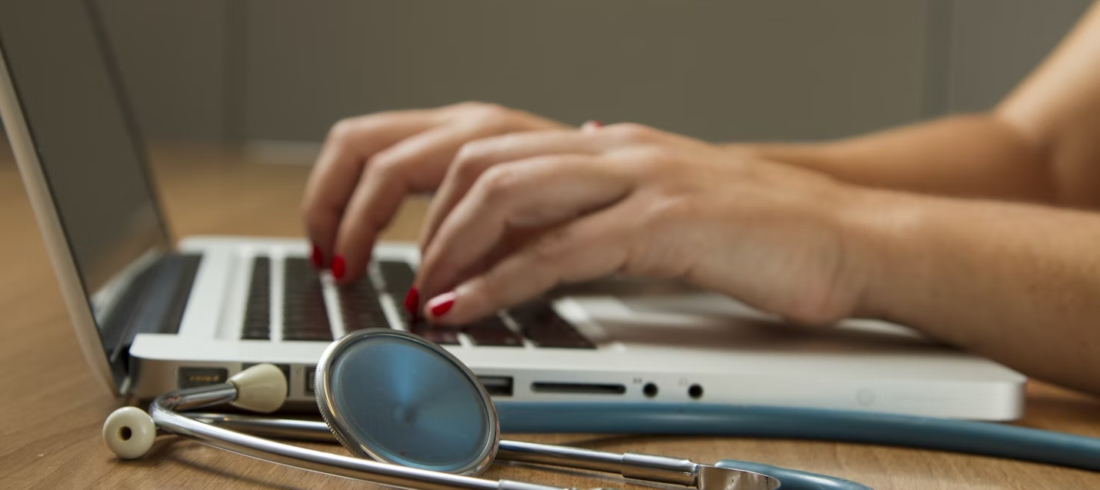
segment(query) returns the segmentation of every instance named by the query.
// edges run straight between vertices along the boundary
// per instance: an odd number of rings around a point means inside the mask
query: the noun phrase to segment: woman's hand
[[[658,278],[679,278],[702,287],[717,290],[792,320],[812,324],[828,323],[852,313],[858,306],[873,255],[856,239],[861,192],[813,172],[753,159],[748,155],[642,126],[626,124],[585,131],[564,130],[508,135],[474,141],[461,148],[433,202],[425,232],[425,249],[416,284],[428,300],[423,312],[437,324],[461,324],[532,298],[561,283],[583,281],[615,273]],[[516,231],[532,235],[515,244]]]
[[[314,245],[313,262],[317,267],[330,266],[337,281],[344,283],[355,281],[364,272],[378,233],[390,222],[407,193],[431,191],[437,188],[459,149],[469,141],[508,133],[563,128],[561,124],[519,111],[482,103],[464,103],[436,109],[381,113],[341,121],[332,128],[308,183],[301,209],[307,232]]]

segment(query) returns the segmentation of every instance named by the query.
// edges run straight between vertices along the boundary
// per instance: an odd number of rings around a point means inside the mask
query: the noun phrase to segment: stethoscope
[[[224,414],[181,413],[225,403],[250,411],[270,414],[284,403],[288,384],[283,372],[270,364],[256,365],[235,375],[226,383],[176,391],[156,398],[147,413],[131,406],[114,411],[103,426],[103,436],[110,450],[123,459],[139,458],[150,450],[158,431],[180,435],[237,453],[308,470],[414,490],[548,490],[557,488],[508,480],[494,481],[477,478],[495,459],[614,473],[628,479],[693,487],[700,490],[817,489],[866,490],[866,486],[848,480],[745,461],[723,460],[711,466],[677,458],[628,453],[618,454],[568,447],[499,440],[501,424],[517,432],[566,432],[729,435],[861,442],[982,454],[1100,471],[1100,439],[997,424],[896,415],[801,408],[699,405],[579,403],[495,404],[474,374],[447,350],[418,336],[395,330],[372,329],[353,332],[329,345],[316,369],[315,391],[323,422]],[[272,441],[263,437],[321,441],[336,439],[354,458]]]

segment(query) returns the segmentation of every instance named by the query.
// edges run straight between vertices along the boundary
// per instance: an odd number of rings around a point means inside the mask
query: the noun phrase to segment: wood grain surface
[[[91,375],[78,349],[43,243],[16,168],[6,147],[0,147],[0,488],[218,488],[334,489],[374,487],[367,484],[270,464],[172,437],[160,437],[151,455],[139,461],[118,461],[99,438],[102,422],[113,409],[134,401],[112,397]],[[516,439],[568,444],[609,451],[628,451],[677,456],[708,463],[723,458],[757,461],[849,478],[879,489],[985,489],[1100,488],[1100,474],[1043,465],[929,451],[839,443],[711,437],[633,437],[586,435],[507,435]],[[155,176],[175,236],[202,234],[302,236],[297,204],[309,170],[307,165],[259,164],[240,152],[208,148],[162,148],[153,155]],[[1100,401],[1039,383],[1030,383],[1027,416],[1017,424],[1100,437]],[[589,474],[549,471],[499,463],[485,476],[577,487],[625,487],[620,482]],[[416,240],[426,203],[422,197],[409,200],[384,239]],[[336,446],[317,444],[322,450],[339,451]]]

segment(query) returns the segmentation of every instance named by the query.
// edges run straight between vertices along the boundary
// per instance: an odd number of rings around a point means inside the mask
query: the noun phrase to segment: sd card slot
[[[621,395],[625,393],[626,389],[625,385],[619,384],[570,383],[558,382],[534,382],[531,386],[532,391],[538,393],[571,394],[596,395]]]

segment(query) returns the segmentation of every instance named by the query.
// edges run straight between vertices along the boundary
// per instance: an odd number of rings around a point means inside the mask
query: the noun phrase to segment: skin
[[[1100,100],[1100,6],[1094,6],[1053,54],[993,111],[944,119],[833,142],[813,144],[712,144],[632,124],[576,129],[523,112],[485,104],[464,104],[436,109],[378,114],[341,122],[334,128],[310,181],[303,207],[307,230],[326,262],[339,255],[349,266],[342,283],[360,276],[377,233],[389,222],[405,193],[437,190],[422,237],[423,260],[417,279],[423,313],[441,325],[458,325],[535,296],[556,285],[620,273],[644,277],[676,278],[727,294],[801,324],[825,325],[849,316],[876,317],[907,324],[943,340],[1000,361],[1031,376],[1092,393],[1100,393],[1100,246]]]

